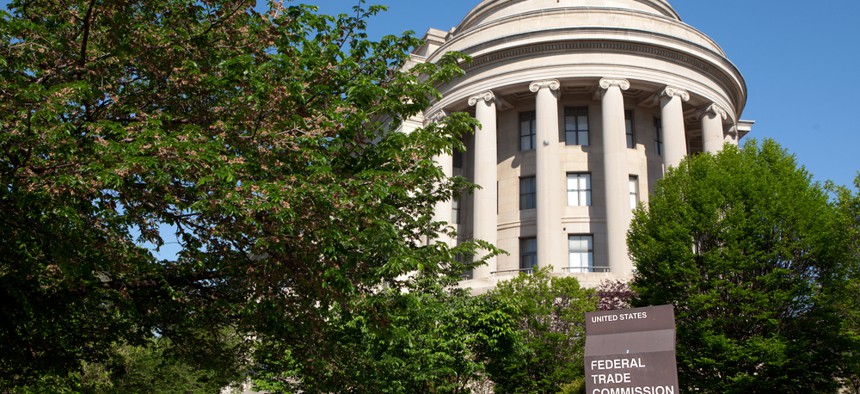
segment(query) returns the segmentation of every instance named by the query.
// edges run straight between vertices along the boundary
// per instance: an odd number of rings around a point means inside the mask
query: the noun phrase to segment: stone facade
[[[414,62],[435,62],[446,52],[459,51],[472,57],[464,76],[440,88],[444,96],[404,129],[441,118],[454,111],[468,111],[483,125],[464,141],[467,148],[462,154],[437,158],[446,173],[464,175],[482,187],[474,193],[440,205],[436,217],[457,227],[460,241],[471,238],[486,240],[511,253],[473,271],[462,285],[481,291],[534,265],[551,266],[557,275],[575,275],[587,286],[608,278],[628,279],[634,270],[627,253],[626,238],[633,204],[646,201],[657,180],[686,155],[719,151],[725,142],[734,144],[750,130],[753,122],[740,120],[748,92],[741,74],[714,41],[683,22],[668,2],[661,0],[483,0],[451,31],[428,30],[425,45],[412,53]]]

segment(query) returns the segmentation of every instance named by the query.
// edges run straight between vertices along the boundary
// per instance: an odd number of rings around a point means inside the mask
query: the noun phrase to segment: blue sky
[[[747,105],[742,118],[757,121],[749,137],[759,139],[772,138],[797,157],[798,162],[809,170],[816,181],[832,180],[838,184],[850,186],[860,168],[860,89],[860,26],[856,19],[860,12],[860,0],[805,1],[801,0],[669,0],[684,22],[707,34],[720,45],[745,77],[749,93]],[[375,3],[388,5],[390,11],[370,21],[369,32],[374,37],[411,30],[420,36],[430,27],[447,30],[456,25],[479,0],[380,0]],[[315,0],[305,2],[320,6],[322,12],[333,13],[348,11],[356,0]]]

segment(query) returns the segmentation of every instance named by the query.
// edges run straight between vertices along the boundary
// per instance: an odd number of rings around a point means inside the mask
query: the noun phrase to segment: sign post
[[[671,305],[621,310],[594,312],[586,314],[585,376],[587,394],[679,394],[679,390],[675,352],[675,333],[674,310]]]

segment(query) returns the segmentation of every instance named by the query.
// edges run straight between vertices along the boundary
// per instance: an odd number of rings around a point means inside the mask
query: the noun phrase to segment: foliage
[[[424,272],[429,277],[459,275],[466,268],[452,256],[474,252],[475,243],[456,248],[424,241],[447,229],[431,220],[434,205],[468,186],[460,179],[446,179],[431,158],[461,146],[461,135],[475,126],[464,113],[408,134],[396,132],[393,125],[427,107],[439,94],[432,86],[462,73],[454,56],[402,72],[409,48],[419,43],[411,34],[369,42],[364,31],[367,19],[382,9],[359,4],[354,15],[322,16],[313,7],[270,4],[268,12],[258,12],[251,0],[66,0],[60,1],[12,0],[9,13],[0,13],[0,300],[0,389],[27,385],[48,375],[64,376],[84,362],[108,360],[113,343],[144,344],[156,334],[173,342],[175,349],[203,360],[242,360],[249,344],[231,344],[221,333],[228,331],[279,338],[299,366],[330,362],[324,345],[332,318],[368,312],[362,300],[381,286],[400,287],[407,272]],[[177,256],[157,262],[143,243],[163,247],[175,238]],[[388,319],[383,310],[367,316],[369,326],[384,327]],[[303,373],[324,375],[327,371],[302,368]]]
[[[574,277],[553,277],[549,268],[542,268],[529,275],[523,274],[509,281],[500,282],[498,287],[485,295],[482,315],[475,321],[475,329],[478,334],[477,350],[486,366],[487,375],[494,382],[496,393],[557,393],[567,384],[583,377],[585,330],[585,313],[596,310],[597,300],[593,290],[581,288]]]
[[[576,380],[566,385],[562,386],[561,390],[557,394],[586,394],[586,386],[584,378],[579,378]]]
[[[631,307],[631,301],[635,298],[636,294],[630,287],[629,283],[621,280],[610,280],[608,279],[601,282],[596,290],[599,300],[597,309],[601,311],[627,309]]]
[[[846,228],[850,241],[851,264],[846,275],[849,279],[844,294],[837,296],[836,303],[843,318],[843,331],[848,339],[853,344],[846,354],[847,361],[840,368],[839,375],[847,387],[851,388],[853,393],[860,394],[860,352],[856,349],[860,349],[860,174],[855,179],[855,192],[853,193],[848,187],[829,186],[836,196],[837,205],[844,221],[842,228]]]
[[[469,332],[468,327],[475,314],[475,299],[464,289],[445,290],[429,282],[429,287],[409,290],[387,289],[359,301],[364,312],[354,313],[355,308],[338,309],[332,316],[333,321],[327,327],[326,352],[333,352],[326,359],[305,363],[296,363],[294,376],[302,376],[301,380],[291,379],[290,373],[277,376],[267,369],[267,364],[281,362],[278,348],[279,338],[259,337],[260,349],[266,355],[256,358],[262,362],[257,388],[273,392],[350,393],[470,393],[469,384],[476,379],[481,370],[481,364],[476,361],[471,349],[475,334]],[[382,327],[372,322],[373,315],[386,316],[386,321]],[[292,347],[291,352],[308,351],[312,349]],[[325,374],[315,372],[323,369]]]
[[[176,357],[170,342],[165,339],[155,339],[143,346],[117,345],[112,347],[109,358],[102,363],[94,363],[82,362],[79,369],[72,372],[64,378],[45,376],[38,382],[28,387],[20,387],[17,391],[23,393],[91,393],[95,394],[128,393],[216,393],[239,377],[235,370],[232,376],[222,375],[223,370],[208,370],[202,365],[197,365]]]
[[[846,254],[848,237],[828,196],[791,157],[773,141],[749,142],[741,149],[729,146],[716,156],[704,154],[687,158],[659,183],[648,207],[637,210],[628,238],[629,248],[637,269],[633,285],[639,305],[675,304],[677,326],[679,378],[684,391],[710,393],[787,393],[834,392],[836,383],[834,378],[848,345],[840,331],[842,318],[836,302],[844,294],[850,257]]]

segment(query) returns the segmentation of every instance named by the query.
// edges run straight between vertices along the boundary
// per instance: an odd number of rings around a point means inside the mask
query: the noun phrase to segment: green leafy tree
[[[471,393],[470,386],[479,376],[482,366],[473,353],[472,348],[476,335],[468,330],[470,323],[476,314],[476,300],[464,289],[445,290],[431,279],[426,288],[387,289],[353,302],[363,304],[358,308],[338,308],[326,330],[326,351],[331,352],[327,358],[310,363],[293,361],[292,368],[268,368],[269,364],[283,363],[282,341],[274,337],[260,338],[260,356],[256,359],[262,363],[258,372],[257,387],[271,392],[354,393]],[[381,324],[373,321],[374,316],[385,316],[386,321]],[[325,374],[308,372],[304,374],[304,369],[325,370]],[[307,351],[303,348],[290,347],[290,352]],[[365,310],[356,314],[356,309]]]
[[[111,348],[108,359],[98,363],[81,362],[79,369],[72,371],[65,377],[46,375],[27,387],[20,387],[15,391],[23,394],[32,393],[83,393],[87,394],[156,393],[217,393],[239,377],[238,370],[226,375],[224,369],[207,369],[205,365],[195,364],[177,356],[169,339],[157,338],[144,345],[116,345]]]
[[[776,143],[767,139],[760,145],[751,140],[741,149],[729,146],[716,156],[705,154],[689,157],[660,181],[647,207],[636,211],[627,242],[637,271],[632,287],[638,294],[637,305],[674,304],[676,310],[679,378],[684,391],[710,393],[817,393],[834,392],[838,382],[834,379],[849,344],[841,333],[842,317],[836,303],[848,284],[846,268],[850,267],[847,233],[825,191]]]
[[[837,203],[844,222],[844,227],[849,235],[850,241],[851,264],[846,275],[850,279],[843,294],[838,296],[835,302],[843,317],[843,332],[849,341],[853,344],[846,354],[847,361],[840,369],[839,375],[846,387],[852,389],[851,393],[860,394],[860,349],[860,307],[860,174],[854,182],[855,190],[854,194],[849,188],[830,185],[836,196]]]
[[[462,73],[454,56],[404,71],[408,49],[420,43],[410,34],[369,42],[364,31],[367,19],[382,9],[358,5],[353,15],[322,16],[312,7],[271,4],[261,13],[250,0],[60,0],[12,0],[0,18],[0,300],[0,390],[25,385],[47,375],[64,376],[83,361],[107,360],[114,343],[144,344],[155,335],[172,340],[175,350],[203,360],[243,360],[251,344],[230,342],[223,332],[278,338],[299,365],[327,364],[327,325],[338,316],[366,311],[357,301],[383,286],[400,287],[405,273],[420,272],[433,276],[459,275],[466,267],[452,257],[474,251],[474,244],[455,248],[425,241],[448,229],[431,221],[434,204],[467,187],[460,179],[447,179],[431,158],[461,146],[461,134],[476,126],[466,114],[453,114],[444,121],[405,135],[393,127],[428,106],[439,94],[433,86]],[[157,261],[143,243],[162,247],[176,236],[176,258]],[[384,327],[388,317],[381,313],[368,315],[369,324]],[[299,371],[310,376],[328,372],[305,367]]]
[[[497,288],[483,296],[483,313],[474,321],[474,330],[478,333],[477,350],[486,366],[487,375],[494,383],[496,393],[557,393],[572,382],[581,381],[584,374],[585,313],[597,310],[597,296],[593,290],[581,288],[577,280],[571,277],[553,277],[549,268],[542,268],[529,275],[522,274],[510,281],[500,282]]]

